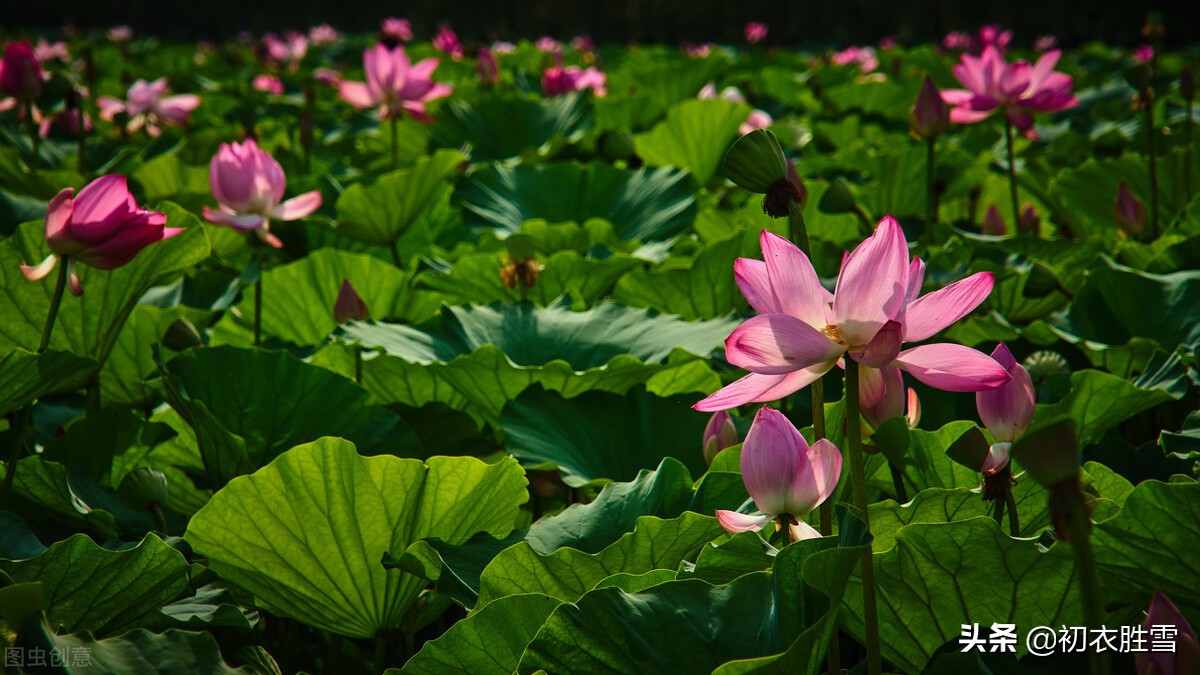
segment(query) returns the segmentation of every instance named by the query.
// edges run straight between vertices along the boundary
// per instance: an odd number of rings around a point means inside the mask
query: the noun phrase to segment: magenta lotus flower
[[[721,525],[731,533],[760,530],[777,518],[783,517],[788,521],[792,541],[820,537],[820,533],[803,521],[804,517],[831,496],[838,483],[843,458],[835,445],[825,439],[819,440],[810,447],[804,438],[784,415],[768,407],[759,410],[743,444],[740,462],[743,481],[758,510],[752,515],[717,509],[716,516]]]
[[[559,66],[553,66],[544,70],[542,80],[542,87],[545,94],[552,97],[586,89],[591,89],[598,98],[606,95],[606,74],[593,67],[582,69],[576,66],[563,67]]]
[[[1114,205],[1114,218],[1120,233],[1127,237],[1136,238],[1144,231],[1146,217],[1146,210],[1143,202],[1134,195],[1126,183],[1122,181],[1119,185],[1117,196]]]
[[[6,46],[3,59],[0,63],[0,91],[20,101],[32,101],[40,95],[45,79],[39,60],[33,48],[26,42],[11,42]]]
[[[878,46],[881,51],[887,51],[896,48],[898,45],[898,40],[893,35],[880,39]]]
[[[82,131],[90,132],[93,127],[91,119],[87,114],[81,114],[81,109],[68,107],[48,116],[42,116],[36,108],[34,118],[39,124],[39,136],[44,139],[48,138],[53,128],[57,128],[69,137],[78,137],[81,131],[80,126],[81,116],[83,126]]]
[[[858,65],[862,73],[869,73],[877,69],[879,64],[874,48],[868,47],[863,47],[853,46],[835,53],[831,57],[831,62],[835,65],[843,66],[852,65]]]
[[[764,260],[738,259],[734,267],[735,279],[750,305],[760,314],[739,325],[726,341],[726,360],[751,373],[694,405],[695,409],[709,412],[785,397],[818,379],[847,355],[873,370],[890,365],[899,367],[930,386],[950,391],[975,391],[1002,385],[1011,378],[991,357],[957,344],[928,344],[901,351],[901,343],[925,341],[974,309],[991,291],[995,278],[989,273],[979,273],[920,298],[925,266],[920,259],[908,260],[907,243],[898,222],[890,216],[881,220],[875,232],[845,257],[833,294],[823,288],[809,259],[792,243],[765,230],[760,237]],[[867,397],[873,405],[883,393],[880,387]]]
[[[341,74],[331,68],[321,67],[314,69],[313,74],[314,80],[319,83],[327,86],[338,87],[341,82]]]
[[[300,64],[307,53],[309,39],[305,35],[290,31],[281,38],[274,34],[268,34],[263,39],[263,47],[267,62],[286,68],[291,72],[298,70]]]
[[[1134,49],[1133,58],[1136,63],[1146,63],[1152,60],[1154,56],[1154,50],[1152,46],[1148,44],[1143,44]]]
[[[1003,110],[1009,121],[1020,131],[1030,138],[1038,138],[1033,129],[1033,112],[1053,113],[1068,109],[1077,105],[1079,101],[1071,95],[1072,77],[1052,70],[1062,54],[1060,50],[1052,50],[1043,54],[1033,66],[1022,60],[1010,65],[996,48],[988,46],[979,57],[963,54],[961,62],[953,67],[956,78],[967,88],[942,91],[943,99],[952,106],[951,121],[961,124],[977,123],[999,110]]]
[[[381,35],[383,39],[395,42],[407,42],[412,39],[413,35],[411,23],[406,19],[390,17],[383,20],[381,24]]]
[[[352,321],[366,321],[369,317],[369,311],[365,303],[349,280],[344,278],[333,308],[335,323],[342,324]]]
[[[1160,591],[1156,590],[1149,605],[1146,618],[1142,626],[1148,634],[1157,627],[1167,627],[1174,629],[1173,650],[1155,650],[1152,645],[1148,650],[1136,652],[1134,656],[1137,675],[1183,675],[1200,672],[1200,639],[1184,615],[1166,595]]]
[[[945,49],[953,51],[964,51],[970,48],[972,43],[972,37],[967,33],[960,31],[950,31],[943,39],[942,44]]]
[[[745,25],[744,32],[744,37],[747,42],[752,45],[761,43],[766,37],[768,33],[768,28],[766,24],[761,22],[750,22]]]
[[[149,136],[156,137],[161,133],[160,125],[185,126],[192,110],[200,105],[200,98],[192,94],[165,96],[169,91],[166,78],[162,77],[152,82],[137,80],[128,91],[128,101],[123,101],[110,97],[100,97],[97,101],[101,119],[111,122],[119,112],[128,115],[127,130],[133,134],[144,127]]]
[[[252,138],[242,143],[222,144],[210,164],[210,181],[213,194],[219,204],[220,210],[203,207],[203,215],[210,222],[229,226],[241,231],[253,231],[264,243],[277,248],[282,247],[282,242],[269,232],[270,219],[289,221],[307,216],[320,207],[322,200],[320,192],[315,190],[281,202],[286,186],[286,177],[280,165],[267,152],[260,149]]]
[[[178,234],[182,229],[165,227],[166,217],[163,213],[150,211],[139,206],[128,189],[125,175],[106,175],[95,180],[75,194],[72,188],[64,188],[49,202],[45,224],[46,239],[52,254],[35,266],[21,265],[21,272],[31,281],[41,280],[54,268],[60,256],[67,256],[68,287],[74,296],[83,293],[75,266],[76,261],[98,269],[115,269],[128,263],[145,247]]]
[[[990,355],[1008,372],[1012,380],[1000,387],[976,393],[977,410],[984,425],[991,433],[995,441],[981,470],[986,475],[993,475],[1007,464],[1013,443],[1020,438],[1031,422],[1034,414],[1036,399],[1031,377],[1023,366],[1017,362],[1004,344],[1000,343]]]
[[[339,95],[346,102],[359,109],[378,108],[381,119],[398,119],[406,114],[422,122],[430,122],[433,118],[426,113],[426,104],[430,101],[449,95],[453,90],[450,86],[435,82],[431,78],[433,71],[439,66],[438,58],[429,58],[411,65],[402,45],[390,48],[381,43],[364,51],[364,65],[367,82],[341,81],[339,87]]]
[[[311,27],[308,34],[308,40],[315,46],[325,46],[337,43],[342,38],[338,30],[329,24],[322,24]]]
[[[514,43],[506,41],[497,41],[492,44],[491,49],[493,53],[498,55],[505,54],[511,54],[516,52],[517,48]]]
[[[253,79],[251,87],[257,91],[268,93],[277,96],[281,96],[284,92],[284,87],[283,83],[278,77],[268,74],[260,74]]]
[[[896,417],[905,417],[909,428],[917,428],[921,417],[921,406],[916,392],[912,387],[905,389],[901,370],[897,367],[888,365],[880,369],[860,368],[859,373],[860,406],[863,417],[872,428],[876,429],[885,422]],[[872,387],[880,386],[872,380],[877,377],[882,384],[882,394],[872,401]]]
[[[432,46],[437,50],[449,55],[452,59],[457,60],[462,58],[464,53],[460,42],[456,33],[446,24],[442,24],[431,42]]]
[[[702,438],[703,454],[707,463],[710,464],[719,452],[738,443],[737,433],[730,416],[727,411],[718,411],[712,415],[704,431]]]
[[[739,127],[739,134],[745,135],[757,129],[769,127],[774,121],[772,117],[764,111],[759,109],[754,109],[747,117],[745,121]]]
[[[69,50],[67,43],[62,41],[51,43],[43,39],[39,39],[35,48],[35,55],[40,62],[46,62],[55,60],[66,63],[70,60]]]
[[[498,63],[492,51],[485,46],[479,48],[477,59],[477,70],[480,81],[487,85],[494,85],[498,83],[500,79]]]
[[[1012,31],[1003,29],[997,25],[992,24],[981,26],[975,38],[972,43],[972,49],[974,53],[979,54],[989,47],[991,47],[1003,54],[1006,50],[1012,39]]]

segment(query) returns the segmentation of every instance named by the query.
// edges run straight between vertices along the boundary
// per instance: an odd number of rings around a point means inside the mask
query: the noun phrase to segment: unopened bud
[[[910,113],[910,127],[914,135],[921,139],[930,139],[935,138],[947,129],[949,122],[949,107],[944,101],[939,90],[930,78],[926,76],[917,96]]]
[[[720,411],[713,414],[705,428],[703,435],[703,454],[707,463],[711,465],[713,460],[719,452],[738,443],[738,436],[731,417],[727,411]]]
[[[1003,219],[999,213],[997,208],[994,204],[989,207],[982,225],[981,230],[983,234],[994,236],[1004,236],[1006,233],[1006,225]]]
[[[1136,197],[1125,183],[1121,182],[1119,186],[1117,195],[1114,205],[1114,217],[1120,234],[1128,238],[1137,238],[1143,232],[1146,218],[1146,212],[1144,204]]]
[[[1022,210],[1019,217],[1017,230],[1019,235],[1031,235],[1036,236],[1040,228],[1040,216],[1035,206],[1031,203],[1027,203]]]
[[[820,210],[827,213],[853,213],[856,207],[856,199],[854,193],[845,179],[838,177],[831,182],[818,204]]]
[[[163,346],[175,351],[183,351],[190,348],[203,346],[204,342],[201,334],[197,327],[186,317],[180,317],[169,325],[162,339]]]
[[[351,321],[366,321],[369,317],[368,308],[348,279],[344,279],[333,307],[334,318],[337,323],[341,324]]]
[[[118,492],[123,502],[131,508],[142,510],[148,509],[152,506],[163,506],[167,499],[167,479],[161,471],[152,467],[144,466],[135,469],[125,476],[119,487]]]

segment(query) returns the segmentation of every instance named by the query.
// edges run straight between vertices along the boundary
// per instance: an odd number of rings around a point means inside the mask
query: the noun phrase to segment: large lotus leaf
[[[895,532],[895,546],[874,556],[883,657],[905,672],[920,672],[942,645],[960,636],[962,624],[1014,623],[1018,626],[1061,625],[1082,625],[1081,603],[1071,558],[1041,552],[1034,541],[1009,538],[992,519],[983,517],[942,524],[911,524]],[[841,615],[844,626],[857,636],[863,635],[861,580],[855,576],[847,589]],[[1025,645],[1018,640],[1018,653],[1024,653]]]
[[[636,153],[650,166],[672,166],[687,170],[703,185],[708,184],[717,173],[729,145],[737,137],[739,128],[750,112],[749,106],[721,99],[685,101],[673,107],[668,113],[666,119],[651,130],[635,138]]]
[[[422,212],[432,203],[449,177],[455,174],[465,158],[460,152],[450,150],[419,158],[412,167],[385,174],[369,185],[356,183],[343,190],[336,203],[338,232],[352,238],[371,243],[392,246],[403,238]]]
[[[709,244],[699,251],[688,267],[666,266],[655,269],[635,269],[621,278],[613,292],[613,300],[634,307],[646,307],[677,315],[686,320],[711,319],[727,316],[743,303],[733,275],[733,264],[743,250],[742,237],[733,237]]]
[[[209,312],[181,305],[167,309],[151,305],[140,304],[133,309],[100,373],[101,397],[106,404],[121,404],[141,409],[151,408],[162,398],[150,382],[155,376],[157,365],[154,358],[154,350],[156,346],[166,355],[174,355],[173,351],[163,346],[162,341],[172,323],[180,319],[186,319],[198,327],[203,327]]]
[[[623,395],[593,391],[569,399],[540,388],[530,388],[505,406],[498,422],[506,435],[506,447],[513,455],[530,464],[549,462],[557,465],[568,485],[579,485],[598,480],[632,480],[640,470],[655,467],[666,457],[679,458],[695,475],[704,471],[704,464],[696,439],[701,438],[708,418],[690,408],[697,398],[693,395],[682,395],[666,398],[655,396],[640,388],[628,391]]]
[[[86,630],[100,634],[111,634],[139,626],[142,619],[183,592],[188,586],[188,563],[182,555],[153,534],[148,535],[134,548],[116,551],[100,548],[87,535],[78,534],[52,545],[37,557],[19,561],[0,560],[0,567],[17,583],[39,581],[43,584],[46,613],[51,625],[69,632]]]
[[[1136,588],[1148,594],[1155,590],[1161,590],[1176,601],[1195,605],[1200,603],[1200,559],[1197,555],[1197,543],[1200,539],[1200,484],[1193,482],[1167,484],[1151,480],[1140,484],[1129,494],[1120,513],[1115,517],[1097,525],[1093,535],[1097,565],[1114,579],[1114,588]]]
[[[143,163],[130,173],[129,178],[141,188],[140,193],[147,203],[154,203],[164,200],[171,200],[197,213],[203,204],[216,208],[216,201],[212,194],[210,182],[210,171],[208,166],[188,165],[175,153],[165,153]]]
[[[121,532],[118,517],[114,512],[125,508],[110,491],[107,495],[98,494],[82,481],[73,481],[68,475],[67,469],[60,463],[49,461],[39,455],[24,458],[19,461],[13,483],[13,493],[18,499],[7,507],[22,514],[32,523],[48,520],[57,520],[79,529],[89,529],[102,538],[116,537]]]
[[[701,547],[724,532],[713,516],[686,512],[679,517],[667,520],[649,516],[638,518],[636,528],[599,552],[592,554],[570,547],[564,547],[545,555],[538,553],[528,542],[521,542],[504,550],[490,562],[481,575],[477,609],[498,598],[521,593],[538,593],[557,598],[564,602],[573,602],[606,579],[616,574],[641,575],[659,569],[675,570],[683,560],[693,558]]]
[[[1190,345],[1200,342],[1200,272],[1190,271],[1164,275],[1150,274],[1119,265],[1107,258],[1102,258],[1090,268],[1086,281],[1062,319],[1061,327],[1082,338],[1110,345],[1123,345],[1135,337],[1152,338],[1165,349],[1172,352],[1177,345]]]
[[[591,99],[586,93],[575,93],[547,99],[535,99],[519,97],[489,97],[470,102],[455,99],[443,107],[438,120],[430,129],[434,142],[440,146],[456,148],[467,146],[474,161],[491,161],[514,157],[527,150],[537,150],[557,137],[572,138],[592,125]]]
[[[19,560],[36,557],[47,549],[41,542],[28,524],[18,516],[8,511],[0,511],[0,559]]]
[[[359,444],[365,453],[419,454],[419,441],[397,415],[375,405],[370,394],[359,386],[324,369],[306,364],[285,353],[220,347],[187,350],[168,363],[164,387],[171,404],[196,431],[199,449],[210,481],[219,487],[235,476],[253,472],[290,447],[328,435],[338,435]]]
[[[161,607],[157,613],[146,619],[150,627],[159,629],[168,628],[190,628],[204,630],[226,627],[248,632],[258,623],[258,615],[256,611],[240,607],[230,590],[213,585],[207,585],[197,589],[194,595],[182,598]]]
[[[1096,370],[1083,370],[1071,374],[1071,391],[1056,404],[1038,406],[1034,420],[1038,423],[1063,417],[1074,420],[1078,440],[1082,447],[1098,442],[1105,432],[1134,415],[1177,397],[1169,389],[1157,387],[1143,387],[1119,377]]]
[[[115,344],[127,317],[143,294],[152,287],[206,259],[210,250],[206,235],[193,215],[167,202],[160,207],[167,216],[167,226],[187,228],[181,234],[143,249],[130,263],[115,270],[97,270],[83,265],[77,266],[84,294],[78,298],[68,295],[63,298],[50,343],[50,348],[77,353],[103,363]],[[37,263],[49,255],[42,223],[23,224],[16,233],[0,242],[0,315],[5,317],[0,326],[0,349],[22,348],[33,351],[39,343],[54,287],[57,270],[40,283],[28,282],[20,272],[19,263]]]
[[[49,350],[41,355],[17,347],[0,358],[0,416],[18,409],[44,395],[76,389],[89,382],[98,367],[95,361],[67,352]]]
[[[913,86],[906,86],[891,80],[868,82],[853,81],[830,87],[825,95],[828,101],[836,109],[843,112],[851,110],[860,110],[865,113],[889,117],[895,120],[907,120],[907,116],[916,92]]]
[[[644,264],[641,260],[625,255],[618,255],[602,260],[585,257],[574,251],[559,251],[547,257],[541,264],[535,285],[524,290],[518,285],[510,288],[502,279],[501,270],[510,261],[504,253],[475,253],[464,256],[446,273],[424,272],[417,281],[423,287],[438,291],[449,304],[473,303],[488,304],[495,302],[518,302],[524,298],[540,306],[550,306],[567,294],[577,294],[586,306],[592,306],[611,291],[618,278],[631,270]]]
[[[622,170],[597,161],[587,164],[561,162],[546,165],[488,166],[472,173],[460,181],[457,195],[469,215],[466,220],[470,225],[497,229],[503,233],[516,233],[526,220],[541,219],[551,222],[584,222],[592,218],[601,218],[611,222],[621,240],[656,241],[668,239],[686,229],[695,217],[694,187],[688,173],[671,168]]]
[[[728,66],[726,60],[721,58],[687,59],[664,58],[664,54],[654,49],[647,49],[642,53],[632,54],[617,67],[608,72],[607,87],[614,95],[607,98],[619,99],[615,94],[621,92],[622,98],[628,95],[644,95],[654,102],[659,110],[665,110],[675,103],[696,97],[703,87]]]
[[[516,523],[520,504],[527,498],[523,473],[515,461],[505,459],[493,465],[468,457],[434,457],[426,462],[389,456],[361,457],[349,441],[327,438],[289,450],[259,472],[233,480],[192,518],[185,537],[218,576],[254,594],[260,606],[314,627],[353,637],[367,638],[398,627],[425,585],[423,580],[380,564],[385,551],[402,551],[417,539],[434,538],[460,544],[481,531],[498,537],[506,535]]]

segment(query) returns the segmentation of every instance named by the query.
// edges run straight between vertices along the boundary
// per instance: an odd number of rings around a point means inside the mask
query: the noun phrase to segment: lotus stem
[[[360,346],[355,345],[354,349],[355,359],[355,382],[360,385],[362,385],[363,377],[363,366],[362,351]]]
[[[1074,554],[1083,598],[1085,623],[1092,628],[1100,628],[1104,623],[1104,614],[1099,579],[1094,558],[1094,553],[1090,539],[1091,527],[1090,517],[1077,486],[1074,491],[1077,495],[1067,501],[1069,512],[1068,521],[1069,543]],[[1089,655],[1089,672],[1093,675],[1109,675],[1109,660],[1100,651],[1091,651]]]
[[[993,513],[993,516],[998,526],[1002,527],[1007,503],[1005,499],[997,499],[995,502],[995,509]]]
[[[935,242],[934,231],[938,222],[938,205],[936,193],[936,136],[930,136],[927,141],[927,179],[925,244],[931,248]]]
[[[6,461],[6,470],[2,494],[0,494],[0,505],[6,505],[10,502],[23,444],[25,429],[32,412],[32,405],[26,405],[19,411],[10,416],[10,421],[15,431],[13,435],[13,442]]]
[[[32,100],[27,102],[26,111],[27,122],[31,144],[31,157],[30,170],[35,171],[39,168],[40,162],[40,139],[38,126],[34,119],[34,105]]]
[[[387,652],[387,639],[382,632],[376,636],[375,649],[373,672],[378,673],[384,672]]]
[[[69,267],[69,260],[67,256],[63,256],[59,261],[59,269],[46,320],[43,329],[37,352],[39,354],[43,353],[48,347],[61,303],[67,280]]]
[[[903,474],[899,466],[888,459],[887,461],[892,479],[894,492],[898,502],[903,504],[908,502],[907,490],[904,483]]]
[[[788,203],[789,236],[792,241],[810,260],[812,259],[810,243],[805,221],[803,216],[801,203],[795,199],[791,199]]]
[[[1006,487],[1004,498],[1007,505],[1010,533],[1012,537],[1020,537],[1020,530],[1019,517],[1017,507],[1013,493],[1011,483]]]
[[[847,436],[854,504],[869,534],[870,529],[865,464],[861,440],[861,421],[858,385],[859,369],[858,363],[847,354],[845,361],[845,394],[847,421]],[[864,629],[867,652],[867,675],[880,675],[882,671],[876,591],[876,584],[874,574],[872,545],[868,544],[861,566],[864,616]]]
[[[149,504],[149,511],[153,519],[154,525],[157,530],[165,535],[168,534],[166,521],[164,512],[160,504],[155,503]]]
[[[1186,105],[1187,115],[1184,127],[1185,149],[1185,187],[1186,193],[1184,202],[1190,201],[1192,194],[1193,135],[1193,128],[1194,124],[1193,120],[1194,98],[1189,97]]]
[[[398,167],[398,118],[392,116],[390,119],[391,145],[391,169],[394,170]]]
[[[1154,106],[1152,91],[1147,90],[1144,102],[1146,120],[1149,166],[1149,176],[1151,189],[1150,237],[1151,241],[1157,238],[1159,231],[1159,189],[1157,173],[1157,159],[1155,138],[1156,132],[1153,110]]]
[[[261,323],[262,305],[264,273],[263,265],[260,259],[258,278],[255,283],[254,298],[255,296],[253,327],[253,336],[254,346],[257,347],[261,345]]]
[[[1014,224],[1018,222],[1020,217],[1018,186],[1016,174],[1014,145],[1012,125],[1005,115],[1005,134],[1006,142],[1008,171],[1012,212],[1012,221]]]

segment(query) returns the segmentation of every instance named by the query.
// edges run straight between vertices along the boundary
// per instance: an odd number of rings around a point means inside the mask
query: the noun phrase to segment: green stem
[[[1091,523],[1081,494],[1076,498],[1069,501],[1070,512],[1068,526],[1070,545],[1074,554],[1084,605],[1084,616],[1086,624],[1092,628],[1100,628],[1104,623],[1104,614],[1099,580],[1090,539]],[[1107,675],[1109,671],[1108,659],[1098,651],[1090,651],[1089,656],[1090,675]]]
[[[797,201],[793,200],[789,202],[788,212],[789,230],[790,239],[811,261],[811,249],[805,221],[802,211],[802,205]]]
[[[87,417],[94,417],[99,413],[101,406],[101,390],[98,381],[93,381],[91,385],[86,388],[85,413]]]
[[[1009,178],[1012,213],[1012,221],[1015,225],[1019,220],[1020,216],[1018,186],[1016,174],[1014,144],[1012,125],[1005,115],[1005,133],[1007,152],[1008,174]]]
[[[858,385],[859,367],[857,362],[847,354],[845,361],[845,396],[847,416],[847,436],[854,504],[868,532],[870,531],[869,509],[864,459],[861,440],[861,421]],[[865,638],[867,653],[867,675],[881,675],[881,661],[876,589],[873,561],[872,546],[868,545],[861,564]]]
[[[360,385],[362,384],[363,376],[363,364],[361,348],[357,344],[354,348],[355,360],[355,381]]]
[[[263,293],[263,285],[265,274],[265,266],[261,257],[259,260],[259,270],[258,277],[255,283],[254,298],[253,339],[253,344],[257,347],[261,345],[261,324]]]
[[[1146,124],[1148,135],[1149,174],[1151,189],[1150,240],[1156,239],[1158,235],[1159,219],[1159,191],[1157,173],[1156,148],[1155,137],[1156,133],[1153,110],[1154,106],[1152,96],[1145,96]]]
[[[994,519],[998,526],[1003,526],[1003,521],[1006,509],[1006,500],[1002,499],[997,499],[995,502],[995,509],[993,513]]]
[[[399,246],[399,240],[397,239],[392,241],[391,252],[394,264],[398,269],[403,269],[402,258]]]
[[[1192,176],[1193,154],[1193,99],[1189,98],[1187,102],[1187,116],[1185,122],[1185,146],[1186,150],[1185,173],[1185,188],[1186,190],[1184,202],[1190,201],[1192,194]]]
[[[38,126],[34,119],[33,113],[34,109],[33,100],[29,100],[26,107],[28,128],[31,142],[31,148],[32,154],[30,167],[32,171],[36,171],[39,167],[40,163],[40,137],[38,131]]]
[[[68,275],[69,261],[68,256],[62,256],[58,262],[59,268],[55,286],[51,299],[50,305],[37,351],[39,355],[46,350],[50,342],[51,336],[66,285]]]
[[[165,535],[168,533],[165,515],[161,505],[155,503],[151,503],[148,509],[153,519],[154,525],[156,530]]]
[[[377,673],[381,673],[385,670],[385,666],[387,649],[387,641],[385,636],[381,632],[376,638],[373,672]]]
[[[887,461],[889,468],[897,501],[902,504],[908,503],[907,491],[904,483],[903,474],[899,466],[888,459]]]
[[[398,118],[392,117],[390,120],[391,142],[391,169],[394,170],[398,167]]]
[[[1010,533],[1012,537],[1020,537],[1020,528],[1018,511],[1011,485],[1006,487],[1005,494],[1005,501],[1007,505]]]
[[[932,136],[927,139],[927,180],[925,245],[932,247],[935,241],[934,232],[938,222],[938,204],[936,194],[936,137]]]

